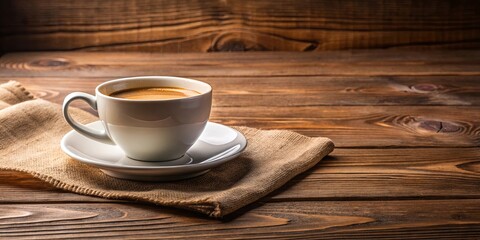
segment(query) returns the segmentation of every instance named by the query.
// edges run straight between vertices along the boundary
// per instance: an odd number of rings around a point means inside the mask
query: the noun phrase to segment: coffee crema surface
[[[166,87],[150,87],[146,88],[136,88],[123,90],[112,93],[108,96],[120,98],[135,100],[162,100],[183,98],[195,96],[201,94],[198,92],[193,90],[180,88]]]

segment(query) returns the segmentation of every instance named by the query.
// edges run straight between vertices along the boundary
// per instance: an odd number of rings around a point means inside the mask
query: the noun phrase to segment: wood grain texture
[[[480,200],[438,200],[436,201],[354,201],[293,202],[285,203],[270,203],[256,208],[241,215],[232,217],[221,221],[203,218],[190,214],[182,214],[165,209],[129,204],[51,204],[1,205],[7,210],[0,213],[0,238],[5,239],[19,239],[98,238],[160,239],[189,239],[193,238],[212,239],[319,239],[382,238],[395,239],[411,239],[415,238],[436,239],[474,239],[480,235]]]
[[[219,107],[212,110],[211,120],[229,125],[248,126],[263,129],[284,129],[293,130],[309,136],[322,136],[331,138],[338,147],[480,147],[480,107],[460,107],[428,106],[424,107],[410,106],[323,106],[321,107]]]
[[[124,201],[106,199],[77,194],[68,192],[55,188],[51,185],[33,177],[29,174],[11,171],[0,171],[0,195],[0,203],[34,203],[57,202],[61,203],[84,202],[122,202]],[[0,205],[0,211],[1,213],[3,208]]]
[[[474,147],[480,145],[478,94],[480,51],[428,52],[408,52],[398,56],[397,51],[359,51],[347,53],[343,52],[315,53],[286,53],[200,54],[83,53],[29,53],[8,54],[0,58],[0,67],[4,68],[2,80],[17,79],[33,89],[40,89],[39,95],[60,103],[65,95],[73,89],[84,90],[91,93],[97,84],[110,78],[109,75],[120,75],[117,71],[133,73],[140,71],[146,74],[165,73],[162,69],[189,69],[190,73],[212,84],[215,88],[212,120],[231,125],[243,125],[267,129],[276,128],[293,130],[312,136],[326,136],[332,138],[338,147],[404,147],[408,146],[423,147]],[[333,75],[343,69],[353,69],[352,64],[360,67],[352,76],[337,77],[329,76],[298,76],[306,73],[298,71],[299,66],[309,65],[314,74]],[[416,70],[414,66],[429,66],[429,71],[442,75],[416,77],[428,73]],[[229,66],[236,69],[231,77],[231,72],[220,71],[215,66]],[[337,70],[326,67],[324,72],[315,72],[323,65],[336,66]],[[417,105],[468,105],[454,108],[443,106],[421,106]],[[264,77],[238,77],[251,74],[268,75]],[[81,78],[66,78],[76,74],[89,76]],[[373,136],[359,142],[358,136]],[[287,76],[274,77],[278,72]],[[375,68],[380,68],[379,72],[373,75]],[[33,64],[39,68],[27,67]],[[395,75],[414,75],[401,77]],[[449,68],[453,71],[444,73]]]
[[[326,136],[333,139],[337,147],[333,153],[309,171],[298,176],[277,191],[221,221],[208,219],[183,211],[77,195],[57,190],[24,174],[0,172],[0,238],[112,238],[157,239],[161,238],[262,239],[345,239],[349,238],[376,239],[476,239],[480,234],[480,130],[479,81],[480,51],[377,51],[298,53],[274,52],[233,54],[225,53],[191,54],[100,53],[67,52],[6,54],[0,58],[0,82],[12,79],[20,81],[37,96],[59,103],[67,93],[74,91],[92,92],[97,83],[118,77],[140,75],[174,75],[195,77],[211,84],[215,88],[212,120],[230,125],[244,125],[267,129],[289,129],[311,136]]]
[[[290,201],[294,199],[343,200],[408,199],[440,199],[463,198],[480,198],[480,152],[478,148],[462,149],[451,148],[437,149],[430,148],[368,149],[338,149],[312,169],[292,180],[277,193],[272,194],[271,198],[277,201]]]
[[[195,77],[200,80],[208,83],[215,89],[214,96],[214,107],[238,106],[243,107],[270,106],[327,106],[331,105],[348,106],[378,105],[393,106],[413,105],[422,106],[480,106],[480,76],[418,76],[398,77],[394,76],[382,77],[354,76],[343,77],[327,76],[314,76],[262,77],[260,81],[257,77],[228,77]],[[41,98],[54,102],[61,103],[66,95],[71,92],[73,87],[77,91],[87,92],[93,94],[94,88],[99,84],[112,78],[106,77],[89,78],[63,77],[18,77],[12,78],[0,77],[0,82],[5,82],[13,79],[26,85],[32,93]]]
[[[328,157],[307,172],[298,176],[277,191],[263,199],[263,201],[326,201],[334,201],[357,200],[368,201],[400,199],[461,199],[480,198],[480,150],[472,148],[467,149],[445,148],[438,149],[428,148],[402,148],[400,149],[337,149]],[[0,172],[0,203],[13,203],[100,202],[121,202],[119,201],[79,195],[59,190],[28,175],[12,172]]]
[[[176,1],[161,0],[105,1],[99,0],[91,1],[87,4],[75,1],[53,2],[32,0],[1,1],[0,10],[0,51],[63,50],[87,50],[92,51],[105,50],[171,52],[243,51],[254,50],[313,51],[367,48],[392,48],[396,47],[419,48],[478,48],[480,44],[480,5],[478,1],[466,0],[435,1],[431,0],[421,2],[410,0],[380,1],[376,0],[321,1],[297,0],[265,1],[227,1],[219,0],[197,1],[186,0]]]
[[[337,102],[330,102],[326,105],[317,103],[318,98],[312,97],[303,90],[314,90],[308,87],[289,96],[281,93],[275,98],[267,90],[255,98],[248,93],[248,88],[231,84],[232,90],[238,94],[230,94],[227,87],[220,87],[219,94],[215,90],[211,120],[228,125],[253,127],[264,129],[284,129],[296,131],[309,136],[324,136],[333,139],[337,147],[454,147],[480,147],[480,106],[458,106],[454,108],[447,106],[404,106],[383,106],[379,104],[374,107],[366,105],[348,106],[360,104],[359,97],[344,98],[341,106],[336,106]],[[38,96],[61,104],[65,95],[73,91],[74,85],[76,90],[85,91],[92,94],[95,86],[102,79],[95,79],[95,81],[71,80],[60,80],[56,83],[49,84],[42,78],[20,78],[21,82]],[[446,102],[467,103],[459,98],[451,98],[445,97]],[[93,112],[85,103],[76,103],[75,106],[80,107],[88,111]],[[256,88],[257,84],[253,82],[249,87],[260,93],[263,88]],[[418,90],[410,89],[413,95],[423,95]],[[221,79],[222,85],[230,85],[228,79]],[[402,89],[400,93],[406,96],[402,99],[409,99]],[[293,78],[289,83],[296,83],[297,79]],[[382,102],[382,98],[372,97],[376,100]],[[361,136],[371,136],[360,141]],[[476,99],[480,96],[472,92]],[[77,85],[68,84],[76,81]],[[283,91],[291,91],[291,88]]]
[[[443,76],[447,75],[462,76],[480,76],[480,51],[476,50],[438,51],[411,51],[359,50],[357,51],[339,51],[312,53],[274,52],[263,53],[259,52],[239,53],[235,54],[223,53],[194,54],[190,53],[174,54],[118,53],[55,52],[23,53],[5,54],[0,59],[0,77],[64,77],[68,76],[83,77],[108,77],[112,78],[141,75],[168,75],[189,77],[232,76],[248,76],[253,77],[276,76]]]

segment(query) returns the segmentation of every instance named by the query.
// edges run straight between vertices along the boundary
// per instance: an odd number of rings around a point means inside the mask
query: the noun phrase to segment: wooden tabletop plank
[[[463,149],[449,148],[403,148],[399,149],[337,149],[328,157],[307,172],[296,177],[279,190],[265,198],[263,201],[322,200],[356,200],[427,199],[480,198],[480,150],[472,148]],[[1,171],[0,176],[0,203],[31,203],[54,202],[107,202],[111,200],[85,196],[57,190],[51,186],[26,174]]]
[[[480,76],[421,76],[399,77],[395,76],[383,77],[354,76],[348,77],[319,76],[293,76],[289,77],[264,77],[260,79],[253,77],[198,77],[198,79],[211,84],[214,90],[214,106],[314,106],[337,105],[349,106],[358,105],[421,105],[476,106],[480,105]],[[60,103],[67,94],[73,91],[81,91],[93,94],[96,86],[101,83],[112,79],[107,77],[92,78],[62,77],[0,77],[0,82],[15,80],[20,82],[36,95],[47,100]]]
[[[457,75],[461,76],[480,75],[480,51],[476,50],[440,51],[401,51],[369,50],[367,51],[355,51],[307,53],[278,52],[270,53],[255,52],[251,53],[211,53],[207,54],[189,53],[172,54],[128,53],[53,52],[23,53],[12,53],[3,55],[0,59],[0,77],[64,76],[89,77],[122,77],[140,75],[206,76],[290,76],[294,75],[307,76],[329,75],[338,76],[364,76],[433,75],[437,76],[446,75]]]
[[[324,106],[322,107],[217,107],[212,110],[211,120],[229,125],[240,126],[246,126],[264,129],[290,129],[311,136],[322,136],[331,138],[335,143],[337,147],[470,147],[480,147],[480,107],[474,107],[418,106]]]
[[[335,143],[337,147],[439,147],[473,147],[480,146],[480,108],[476,106],[460,106],[453,108],[446,106],[304,106],[298,106],[298,103],[313,101],[310,97],[300,93],[290,99],[284,96],[281,101],[257,101],[258,105],[250,104],[243,105],[242,101],[236,102],[230,102],[233,94],[228,94],[228,91],[237,91],[237,97],[245,102],[252,101],[251,96],[246,87],[231,88],[220,86],[219,94],[214,93],[214,104],[210,120],[230,125],[255,127],[265,129],[284,129],[293,130],[311,136],[323,136],[331,138]],[[51,83],[44,78],[18,78],[26,87],[33,90],[39,97],[59,103],[63,101],[64,96],[68,93],[77,90],[92,93],[95,85],[104,79],[100,79],[92,82],[75,79]],[[465,80],[465,85],[470,84],[472,93],[476,91],[478,82],[474,78]],[[449,100],[467,103],[468,99],[456,98],[452,94]],[[430,98],[448,99],[447,95],[439,95],[431,94]],[[221,80],[209,78],[209,82],[215,85],[219,85]],[[470,99],[476,101],[480,98],[479,94],[472,94]],[[84,104],[79,106],[89,111],[89,108]],[[421,95],[424,93],[410,93],[410,95]],[[357,97],[352,97],[349,101],[354,102]],[[457,91],[452,87],[452,92]],[[275,103],[282,104],[278,107]],[[223,82],[221,84],[229,85]]]
[[[119,200],[113,200],[77,194],[58,189],[49,184],[31,176],[30,174],[12,171],[0,171],[0,203],[35,203],[58,202],[62,203],[83,202],[124,202]],[[0,209],[2,209],[1,205]]]
[[[341,200],[346,199],[370,200],[377,199],[440,199],[463,198],[480,198],[480,152],[478,148],[461,149],[455,148],[401,148],[397,149],[335,149],[332,154],[307,172],[295,178],[279,191],[271,196],[274,201],[297,199]]]
[[[1,205],[5,210],[0,213],[0,237],[46,239],[107,237],[111,238],[160,239],[183,238],[236,239],[242,238],[269,239],[307,239],[318,238],[325,239],[368,238],[386,236],[390,239],[403,239],[420,236],[427,239],[471,239],[480,236],[480,200],[397,201],[331,201],[272,203],[262,205],[258,202],[256,208],[244,210],[235,216],[230,216],[222,221],[211,219],[192,214],[158,207],[130,204],[85,203],[81,204],[41,204]]]

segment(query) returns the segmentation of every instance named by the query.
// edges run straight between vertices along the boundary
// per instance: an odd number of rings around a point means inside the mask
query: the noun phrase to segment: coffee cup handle
[[[80,92],[73,92],[66,96],[64,100],[62,109],[64,117],[67,122],[74,130],[83,135],[94,140],[107,144],[110,144],[114,145],[113,141],[109,137],[105,130],[98,130],[90,128],[86,126],[75,121],[70,115],[69,111],[68,111],[70,103],[77,99],[82,100],[88,103],[93,110],[97,111],[97,104],[95,96],[88,94]]]

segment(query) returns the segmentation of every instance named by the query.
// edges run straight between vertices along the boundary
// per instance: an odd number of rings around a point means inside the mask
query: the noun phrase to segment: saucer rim
[[[74,130],[67,132],[62,138],[60,144],[62,151],[70,157],[77,161],[99,168],[103,169],[105,168],[109,169],[128,170],[153,170],[172,169],[170,170],[179,169],[184,169],[199,170],[195,168],[203,167],[201,168],[213,167],[233,159],[240,155],[247,148],[248,142],[245,136],[240,132],[228,126],[218,123],[208,121],[209,124],[217,124],[229,128],[234,131],[238,134],[234,141],[239,138],[240,138],[246,143],[242,146],[239,142],[240,147],[235,154],[222,158],[213,161],[203,162],[185,165],[158,166],[137,166],[121,165],[107,164],[99,162],[73,154],[66,145],[67,138],[71,135],[79,133]],[[98,120],[85,124],[86,126],[91,125],[102,121]]]

